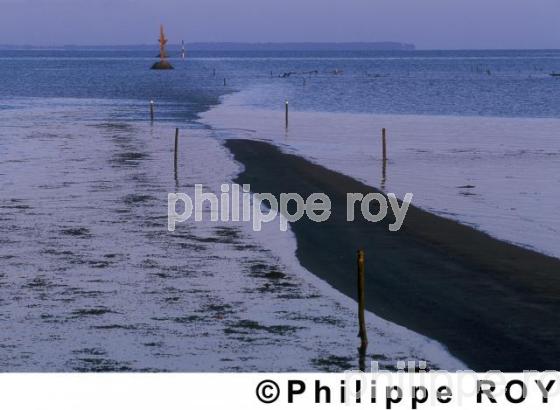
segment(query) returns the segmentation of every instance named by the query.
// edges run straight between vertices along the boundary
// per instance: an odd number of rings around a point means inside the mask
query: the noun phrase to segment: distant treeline
[[[381,50],[415,50],[415,46],[412,44],[393,42],[363,42],[341,43],[315,43],[311,42],[301,43],[293,42],[295,43],[192,43],[187,45],[188,49],[192,50],[247,51],[247,50],[266,51],[270,50],[275,51],[283,50],[298,51],[358,51]]]
[[[250,43],[228,42],[198,42],[196,43],[187,43],[185,46],[187,50],[192,51],[359,51],[382,50],[415,50],[415,45],[406,43],[392,42],[370,42],[326,43],[303,42],[281,43]],[[0,45],[0,49],[66,49],[70,50],[75,49],[95,49],[99,50],[118,49],[150,50],[154,49],[155,45],[107,45],[103,46],[81,45],[47,46],[42,47],[38,46],[26,45],[15,46],[11,45]],[[168,48],[172,50],[177,50],[181,48],[181,44],[170,44]]]

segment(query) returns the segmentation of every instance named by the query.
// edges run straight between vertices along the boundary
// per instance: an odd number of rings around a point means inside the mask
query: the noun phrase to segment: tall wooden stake
[[[178,148],[179,132],[179,128],[176,128],[175,137],[174,159],[174,165],[175,171],[177,171],[178,159]]]
[[[358,289],[357,287],[358,295],[358,305],[359,327],[359,336],[361,340],[361,344],[359,350],[361,355],[365,354],[368,343],[367,333],[365,321],[365,254],[363,250],[359,250],[357,254],[358,280]]]
[[[289,102],[287,101],[285,101],[285,127],[288,128],[289,122]]]
[[[154,119],[154,102],[152,99],[150,102],[150,119],[153,123]]]
[[[386,187],[387,173],[387,161],[382,161],[382,167],[381,182],[380,187],[382,191],[385,191]]]
[[[382,130],[382,136],[383,156],[383,160],[384,162],[387,161],[387,147],[386,134],[386,130],[384,127]]]

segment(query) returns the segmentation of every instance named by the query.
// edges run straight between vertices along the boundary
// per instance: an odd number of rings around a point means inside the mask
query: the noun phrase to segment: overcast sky
[[[415,43],[418,48],[430,49],[485,48],[560,48],[560,0],[127,0],[0,0],[0,44],[61,45],[65,44],[96,45],[153,43],[157,39],[159,23],[164,23],[171,43],[207,41],[271,42],[299,42],[394,41]]]

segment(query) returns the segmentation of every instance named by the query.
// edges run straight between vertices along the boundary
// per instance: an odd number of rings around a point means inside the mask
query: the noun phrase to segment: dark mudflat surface
[[[226,145],[246,168],[236,181],[241,184],[249,183],[253,192],[268,192],[278,195],[283,192],[297,192],[305,198],[315,191],[328,194],[332,202],[332,215],[326,223],[314,223],[306,217],[291,225],[298,243],[297,256],[304,267],[347,295],[356,298],[356,249],[363,248],[366,253],[366,287],[367,309],[382,317],[440,341],[457,357],[475,370],[519,371],[524,370],[560,370],[560,261],[492,238],[481,232],[411,206],[402,230],[396,233],[389,232],[387,225],[395,219],[390,215],[386,223],[371,223],[359,218],[354,222],[346,222],[346,193],[379,192],[353,179],[309,162],[297,156],[283,153],[270,144],[246,140],[227,140]]]

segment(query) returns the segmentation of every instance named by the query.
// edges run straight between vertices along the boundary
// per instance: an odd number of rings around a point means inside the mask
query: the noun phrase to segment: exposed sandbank
[[[560,367],[560,332],[557,325],[560,321],[560,260],[498,240],[471,228],[411,206],[402,230],[397,233],[388,232],[387,223],[375,224],[359,219],[352,223],[346,222],[346,193],[351,192],[368,193],[376,190],[360,182],[291,154],[286,154],[268,143],[246,140],[227,140],[226,145],[246,168],[235,182],[251,185],[253,192],[270,192],[277,195],[283,192],[296,192],[306,197],[315,192],[326,192],[332,200],[332,214],[328,221],[318,224],[304,218],[291,225],[297,239],[297,256],[303,266],[348,296],[355,297],[355,252],[359,247],[366,250],[367,308],[378,315],[444,343],[452,353],[477,371],[495,369],[509,371],[556,369]]]

